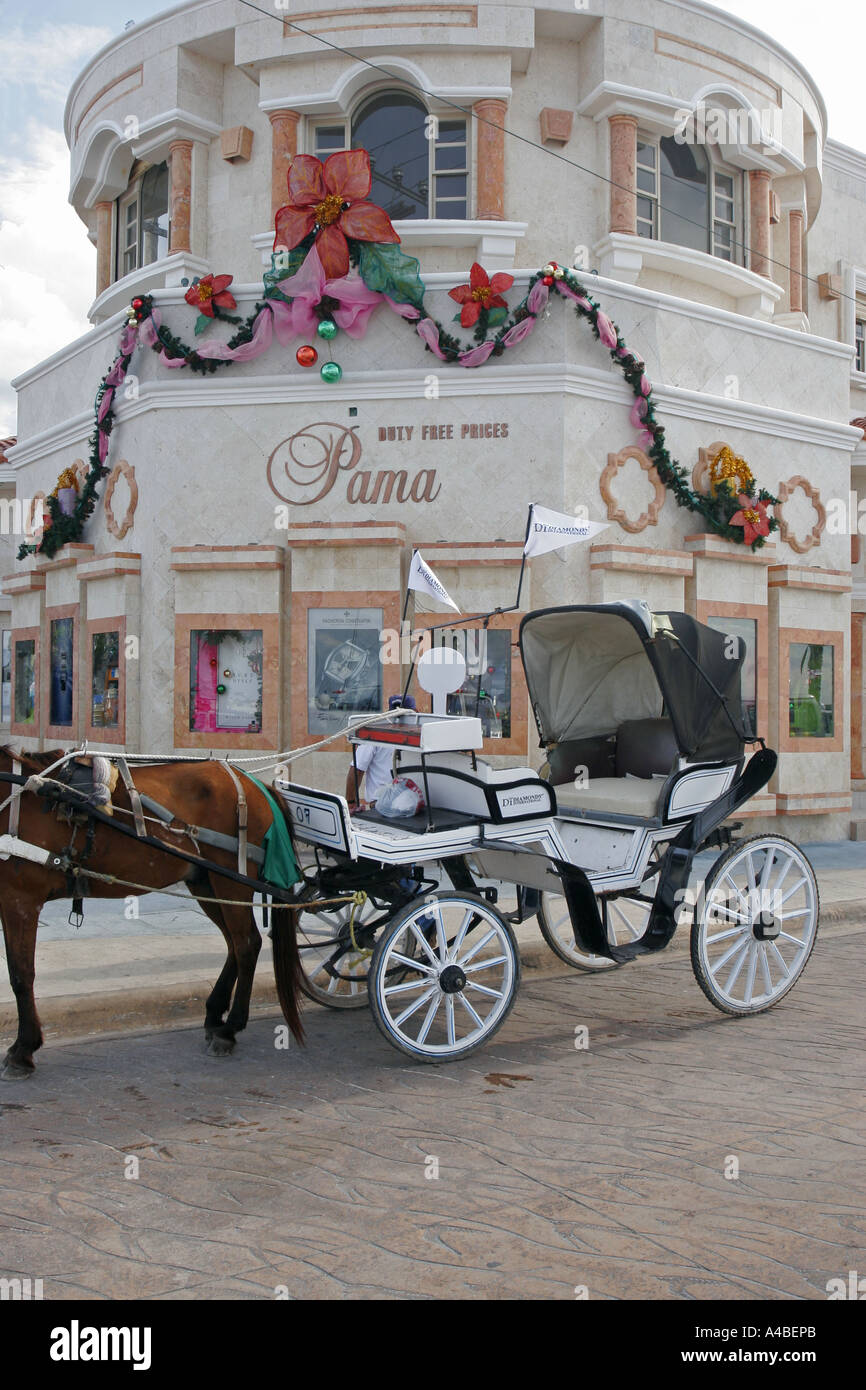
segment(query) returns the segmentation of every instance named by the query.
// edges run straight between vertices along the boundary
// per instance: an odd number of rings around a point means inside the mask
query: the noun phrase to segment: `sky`
[[[63,106],[71,82],[93,53],[132,21],[140,21],[168,7],[165,0],[0,0],[0,257],[0,438],[15,433],[15,395],[9,380],[89,329],[86,312],[94,296],[95,252],[80,221],[68,203],[69,157],[62,130]],[[766,32],[800,59],[815,80],[826,101],[832,138],[866,151],[866,103],[863,98],[863,44],[857,5],[848,0],[825,0],[817,12],[813,0],[721,0],[717,6]],[[635,17],[640,17],[641,4],[635,0]]]

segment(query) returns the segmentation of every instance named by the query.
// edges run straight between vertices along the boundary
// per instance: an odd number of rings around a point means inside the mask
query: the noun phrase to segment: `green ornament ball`
[[[342,369],[338,363],[330,361],[323,364],[320,370],[320,374],[323,380],[329,384],[334,384],[340,381],[342,376]]]
[[[216,693],[221,695],[226,693],[226,686],[221,683],[216,686]]]
[[[338,331],[336,323],[330,319],[325,319],[320,321],[317,327],[317,333],[323,339],[330,341],[335,337]]]

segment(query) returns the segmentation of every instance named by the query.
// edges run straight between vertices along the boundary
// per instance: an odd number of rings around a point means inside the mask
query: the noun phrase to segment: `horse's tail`
[[[272,928],[271,932],[274,973],[278,997],[283,1016],[296,1040],[301,1044],[304,1040],[304,1030],[300,1019],[299,1005],[301,970],[300,955],[297,943],[297,909],[274,905],[271,910]]]

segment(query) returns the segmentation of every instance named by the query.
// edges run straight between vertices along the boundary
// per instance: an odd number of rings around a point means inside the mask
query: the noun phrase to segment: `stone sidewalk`
[[[225,950],[220,934],[179,886],[180,898],[157,892],[134,900],[139,917],[127,921],[122,900],[94,900],[86,904],[85,923],[79,931],[68,925],[69,902],[47,904],[43,910],[37,948],[36,996],[47,1039],[202,1021],[205,1000],[224,962]],[[835,929],[866,924],[866,844],[842,841],[805,846],[817,874],[822,906],[822,936]],[[566,970],[546,947],[534,919],[516,929],[525,968],[547,974]],[[254,1013],[277,1008],[269,945],[266,937],[259,962],[254,993]],[[0,1038],[5,1043],[17,1029],[15,1007],[6,971],[0,967]],[[696,860],[695,878],[702,878],[716,855],[707,853]],[[688,950],[688,929],[680,929],[668,951]]]
[[[683,954],[641,960],[610,975],[527,974],[513,1012],[487,1047],[461,1061],[437,1067],[415,1065],[388,1046],[367,1010],[346,1014],[306,1007],[307,1047],[277,1050],[274,1018],[253,1020],[229,1060],[209,1058],[199,1027],[46,1045],[32,1081],[0,1090],[0,1275],[43,1279],[45,1299],[544,1299],[574,1302],[578,1288],[596,1300],[826,1300],[828,1281],[866,1270],[863,1010],[866,970],[863,933],[837,924],[817,946],[798,986],[776,1009],[753,1019],[724,1018],[702,996]],[[577,1026],[588,1028],[588,1050],[574,1048]]]

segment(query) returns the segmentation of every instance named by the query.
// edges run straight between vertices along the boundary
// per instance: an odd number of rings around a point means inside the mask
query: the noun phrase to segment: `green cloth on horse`
[[[288,888],[301,879],[286,819],[274,797],[265,785],[250,773],[245,771],[244,775],[256,785],[266,798],[270,806],[273,818],[272,823],[265,835],[262,844],[265,855],[261,876],[269,883],[281,888]]]

